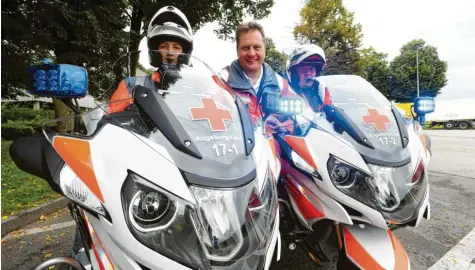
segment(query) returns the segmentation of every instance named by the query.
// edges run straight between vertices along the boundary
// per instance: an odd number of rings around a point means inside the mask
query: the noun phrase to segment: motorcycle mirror
[[[279,114],[291,116],[292,115],[296,115],[302,113],[304,105],[303,99],[296,97],[290,97],[292,98],[285,97],[281,97],[280,93],[275,93],[269,92],[271,93],[264,93],[262,102],[263,106],[263,109],[266,114],[270,114],[274,113]]]
[[[88,76],[87,71],[85,68],[73,65],[63,64],[54,64],[49,61],[44,61],[43,64],[29,66],[29,93],[37,96],[59,98],[65,99],[72,98],[81,98],[87,96],[88,86]]]

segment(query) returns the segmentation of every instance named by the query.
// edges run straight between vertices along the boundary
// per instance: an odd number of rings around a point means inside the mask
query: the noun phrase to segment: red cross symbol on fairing
[[[234,120],[231,114],[230,110],[224,109],[218,109],[216,102],[213,98],[201,98],[202,103],[204,107],[195,107],[190,109],[192,120],[207,120],[209,124],[211,131],[215,132],[216,131],[227,131],[227,128],[223,120],[232,121]]]
[[[389,119],[386,115],[382,114],[384,115],[379,114],[377,110],[375,109],[368,109],[368,111],[369,115],[363,116],[362,115],[363,120],[367,125],[372,124],[374,125],[377,131],[387,131],[388,129],[387,125],[385,125],[390,123]]]

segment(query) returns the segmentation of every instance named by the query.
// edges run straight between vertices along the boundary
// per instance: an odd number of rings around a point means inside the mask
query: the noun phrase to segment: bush
[[[1,112],[2,116],[1,135],[2,139],[7,140],[14,140],[21,137],[39,134],[42,132],[42,126],[55,118],[55,114],[54,110],[47,109],[33,110],[32,108],[22,107],[15,104],[13,105],[2,105]],[[46,125],[50,127],[55,126],[55,122],[51,122]]]
[[[13,161],[9,153],[9,148],[12,142],[1,140],[1,170],[2,178],[1,207],[2,219],[13,213],[33,207],[35,207],[44,202],[46,202],[60,197],[60,195],[53,191],[47,182],[37,177],[20,170]]]

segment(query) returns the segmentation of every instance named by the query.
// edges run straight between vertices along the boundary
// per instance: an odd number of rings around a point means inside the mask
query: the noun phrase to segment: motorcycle
[[[273,133],[281,149],[281,175],[278,183],[281,224],[280,228],[283,241],[292,251],[299,246],[318,267],[336,263],[338,269],[410,269],[409,257],[392,230],[405,226],[417,227],[423,218],[430,219],[429,186],[427,167],[431,157],[430,139],[423,131],[418,122],[403,118],[394,104],[389,101],[374,87],[362,77],[351,75],[318,76],[318,82],[328,87],[332,94],[333,104],[325,106],[321,112],[302,107],[304,100],[297,98],[269,98],[276,106],[265,106],[268,112],[286,115],[293,120],[293,134],[282,132]],[[426,99],[418,108],[420,113],[428,113],[433,107],[428,104],[434,100]]]
[[[76,66],[50,63],[30,67],[31,93],[40,96],[61,98],[75,113],[74,118],[56,119],[57,123],[74,123],[73,128],[60,132],[43,128],[44,135],[20,138],[11,145],[10,153],[16,165],[22,170],[46,180],[53,189],[70,200],[69,209],[79,231],[82,246],[75,256],[49,259],[34,269],[45,269],[58,263],[77,269],[268,269],[274,256],[280,257],[279,213],[276,183],[280,164],[273,153],[258,116],[250,116],[245,105],[209,66],[197,58],[189,55],[178,54],[178,70],[163,73],[154,86],[136,85],[131,92],[132,97],[105,103],[96,103],[97,107],[82,114],[78,100],[87,94],[87,70]],[[130,72],[130,59],[159,51],[130,52],[119,60],[112,70]]]

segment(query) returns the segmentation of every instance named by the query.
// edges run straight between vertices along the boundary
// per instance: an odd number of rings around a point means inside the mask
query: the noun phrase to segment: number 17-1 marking
[[[237,148],[235,143],[233,143],[230,148],[229,147],[228,149],[226,144],[214,144],[212,148],[212,149],[216,151],[216,155],[219,156],[223,156],[227,155],[228,151],[230,153],[234,152],[237,156],[238,154]],[[220,150],[221,147],[221,152]]]

